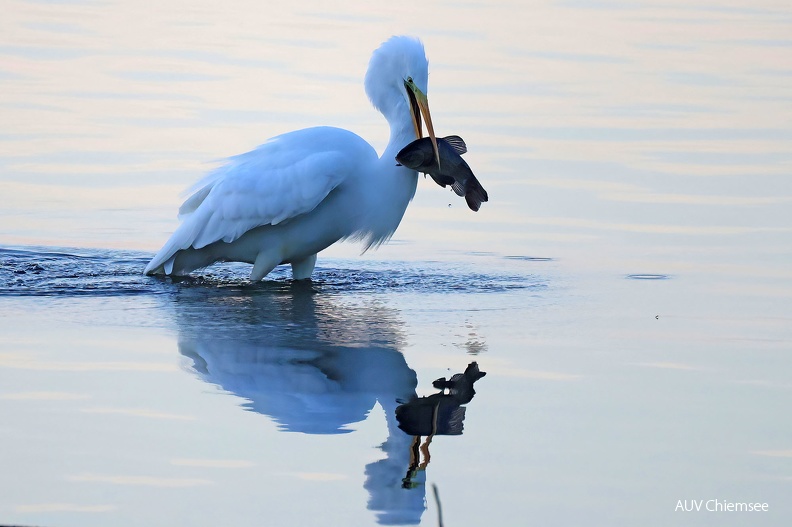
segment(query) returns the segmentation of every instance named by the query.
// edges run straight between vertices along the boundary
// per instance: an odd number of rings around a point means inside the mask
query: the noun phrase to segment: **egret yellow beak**
[[[421,115],[425,119],[428,134],[433,146],[436,160],[439,166],[440,160],[438,147],[429,109],[427,96],[417,87],[412,79],[408,78],[404,82],[410,102],[410,106],[411,114],[417,138],[422,138]]]

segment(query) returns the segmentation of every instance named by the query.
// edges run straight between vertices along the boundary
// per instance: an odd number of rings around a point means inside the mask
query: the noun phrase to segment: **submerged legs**
[[[262,251],[257,256],[254,262],[250,277],[253,282],[262,280],[278,265],[282,262],[280,254],[274,254],[268,251]],[[310,278],[316,263],[317,255],[313,254],[301,260],[291,262],[292,270],[292,276],[294,280],[301,280]]]
[[[313,254],[299,261],[294,261],[291,263],[292,269],[292,276],[294,280],[301,280],[310,278],[311,275],[316,263],[317,258],[317,254]]]
[[[259,253],[256,258],[251,272],[250,279],[253,283],[261,280],[275,268],[280,262],[280,256],[272,253],[265,250]]]

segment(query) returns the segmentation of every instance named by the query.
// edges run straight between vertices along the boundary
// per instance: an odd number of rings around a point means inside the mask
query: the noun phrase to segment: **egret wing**
[[[251,229],[265,225],[276,225],[311,211],[351,174],[356,166],[368,156],[376,157],[374,150],[355,134],[341,129],[323,127],[302,130],[276,137],[253,151],[231,158],[227,164],[215,170],[191,189],[192,193],[178,211],[183,223],[149,264],[145,272],[154,272],[165,264],[165,273],[169,272],[169,260],[180,250],[191,248],[199,249],[217,241],[232,242]]]

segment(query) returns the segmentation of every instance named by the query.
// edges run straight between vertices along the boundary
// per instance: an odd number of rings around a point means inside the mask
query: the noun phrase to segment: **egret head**
[[[373,105],[386,117],[392,127],[401,123],[404,119],[409,118],[415,131],[416,138],[422,137],[422,116],[426,123],[427,132],[432,141],[435,153],[438,159],[437,145],[426,94],[428,82],[428,62],[425,56],[423,44],[417,38],[402,36],[394,36],[382,44],[372,55],[365,78],[365,86],[366,92]]]

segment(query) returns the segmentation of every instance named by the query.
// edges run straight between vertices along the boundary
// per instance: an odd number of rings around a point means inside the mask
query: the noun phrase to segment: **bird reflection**
[[[296,282],[289,284],[262,284],[256,287],[232,288],[183,287],[175,300],[180,352],[189,360],[188,368],[203,380],[247,400],[242,407],[272,417],[281,430],[314,434],[338,434],[352,432],[350,425],[364,420],[378,402],[386,414],[388,437],[381,446],[386,458],[366,465],[364,486],[369,493],[368,508],[376,513],[379,524],[418,524],[425,509],[425,469],[428,462],[428,444],[423,464],[417,461],[416,450],[421,438],[460,432],[465,408],[460,408],[474,393],[466,372],[452,378],[442,392],[424,399],[416,397],[417,378],[400,351],[405,341],[398,312],[375,299],[324,294],[311,284]],[[426,424],[426,415],[435,415],[434,424]]]

